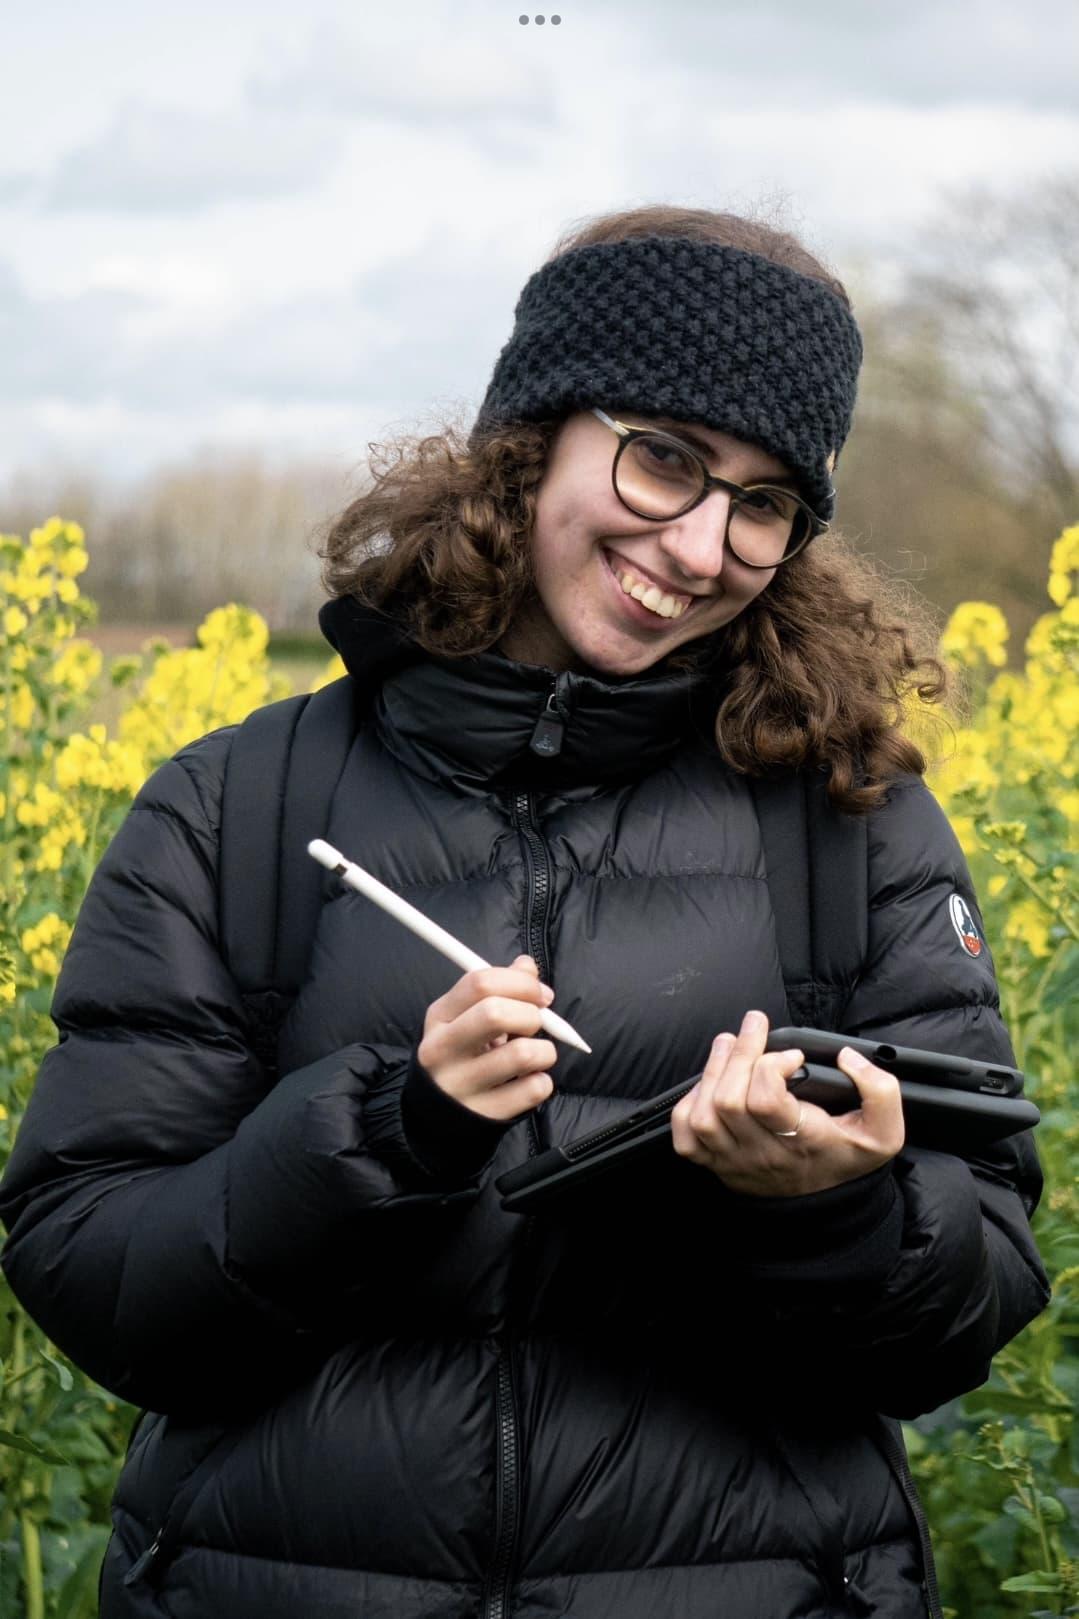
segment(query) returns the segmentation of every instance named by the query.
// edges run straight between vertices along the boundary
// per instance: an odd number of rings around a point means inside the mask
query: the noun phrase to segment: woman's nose
[[[660,547],[676,564],[686,578],[703,579],[718,577],[723,567],[730,498],[723,490],[715,490],[697,507],[664,525],[659,536]]]

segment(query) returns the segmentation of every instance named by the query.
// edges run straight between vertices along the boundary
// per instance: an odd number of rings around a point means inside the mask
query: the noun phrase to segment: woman
[[[1041,1183],[1029,1136],[965,1158],[907,1145],[895,1081],[844,1054],[862,1106],[837,1120],[786,1092],[800,1052],[764,1053],[768,1027],[790,1019],[749,776],[800,769],[825,774],[835,811],[869,816],[869,947],[861,977],[830,1002],[840,1030],[1010,1063],[989,953],[966,954],[949,919],[949,895],[977,907],[960,851],[893,719],[919,667],[904,631],[882,623],[841,553],[825,551],[834,466],[849,426],[861,346],[845,292],[792,238],[721,213],[653,207],[599,219],[564,243],[526,285],[467,450],[435,437],[383,472],[329,533],[323,623],[366,709],[326,821],[326,837],[499,966],[462,977],[380,911],[328,881],[306,980],[283,1026],[272,1086],[217,940],[216,887],[222,777],[234,730],[203,737],[155,774],[98,867],[64,964],[54,1007],[62,1042],[48,1055],[2,1191],[8,1277],[50,1335],[105,1386],[145,1407],[118,1489],[102,1585],[104,1619],[148,1616],[669,1616],[939,1615],[929,1550],[893,1421],[928,1410],[984,1380],[992,1355],[1044,1306],[1047,1286],[1027,1226]],[[527,1221],[502,1210],[494,1179],[542,1146],[579,1134],[704,1070],[672,1121],[673,1153],[644,1173]],[[594,1046],[591,1058],[541,1037],[539,1012],[552,1000]]]

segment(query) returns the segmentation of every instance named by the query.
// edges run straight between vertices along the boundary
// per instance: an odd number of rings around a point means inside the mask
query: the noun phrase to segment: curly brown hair
[[[721,679],[715,729],[720,754],[733,769],[753,776],[812,765],[826,768],[831,802],[850,813],[866,812],[881,802],[889,781],[906,772],[924,773],[927,760],[901,730],[906,700],[914,693],[925,704],[945,695],[945,668],[927,652],[931,633],[926,609],[835,534],[828,534],[791,559],[740,615],[701,644],[681,649],[667,666],[705,661]],[[469,449],[464,428],[451,423],[435,434],[401,436],[388,445],[369,444],[371,484],[331,523],[321,548],[323,584],[331,596],[349,595],[398,619],[422,648],[445,657],[474,654],[496,647],[533,591],[530,543],[536,499],[560,418],[491,429]],[[580,246],[656,233],[734,245],[814,277],[850,303],[842,284],[788,232],[732,213],[657,205],[603,215],[563,235],[547,261]]]

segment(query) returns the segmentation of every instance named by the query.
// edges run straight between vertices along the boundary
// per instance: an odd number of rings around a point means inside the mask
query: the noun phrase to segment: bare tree
[[[1058,526],[1075,520],[1079,512],[1079,171],[1058,174],[1018,193],[998,193],[982,187],[951,196],[945,214],[925,232],[908,289],[907,307],[937,325],[941,350],[985,408],[985,431],[997,454],[1007,482],[1023,500],[1037,495],[1036,503]]]
[[[1079,400],[1076,393],[1079,340],[1079,177],[1063,177],[1016,197],[973,192],[955,200],[920,232],[916,262],[885,297],[869,283],[856,300],[867,349],[854,430],[839,465],[840,521],[888,570],[906,577],[944,611],[966,596],[994,599],[1008,612],[1018,646],[1034,618],[1046,609],[1045,583],[1050,544],[1063,525],[1079,520]]]

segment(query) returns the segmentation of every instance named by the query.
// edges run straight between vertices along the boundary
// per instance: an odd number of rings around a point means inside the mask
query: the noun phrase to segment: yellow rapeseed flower
[[[5,635],[11,638],[19,636],[28,627],[29,621],[28,617],[20,608],[12,606],[7,608],[3,615],[3,627]]]
[[[89,557],[87,551],[80,545],[75,545],[58,556],[55,566],[58,572],[67,580],[72,580],[86,569],[89,563]]]
[[[1006,937],[1021,941],[1035,957],[1043,958],[1051,954],[1052,947],[1050,937],[1051,917],[1043,906],[1032,897],[1020,901],[1011,909],[1003,930]]]
[[[960,604],[953,612],[941,638],[940,646],[942,656],[951,661],[968,666],[975,666],[983,661],[1001,668],[1006,662],[1009,631],[1006,619],[999,608],[990,603],[969,601]]]
[[[103,660],[100,650],[87,640],[74,639],[65,646],[49,671],[47,678],[53,684],[66,689],[76,695],[82,695],[88,691],[100,674]]]
[[[134,796],[149,772],[142,751],[127,741],[108,741],[104,726],[96,724],[90,727],[89,734],[73,733],[56,756],[54,774],[57,785],[66,794],[83,787],[116,793],[125,797]]]
[[[49,912],[35,925],[23,931],[20,942],[36,971],[45,976],[54,976],[59,970],[60,960],[68,945],[73,929],[55,912]]]
[[[10,706],[11,720],[16,733],[29,731],[33,721],[34,713],[34,702],[32,692],[26,684],[16,685],[11,697]],[[6,698],[0,693],[0,715],[5,713],[8,706]]]
[[[1069,526],[1063,531],[1054,544],[1051,556],[1048,592],[1051,598],[1058,607],[1063,607],[1072,592],[1071,574],[1079,571],[1079,524]]]
[[[15,811],[16,820],[22,825],[29,828],[43,828],[63,810],[65,801],[61,794],[55,791],[43,782],[37,781],[34,786],[32,793],[23,798],[18,804]]]

